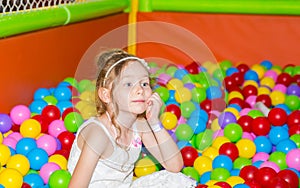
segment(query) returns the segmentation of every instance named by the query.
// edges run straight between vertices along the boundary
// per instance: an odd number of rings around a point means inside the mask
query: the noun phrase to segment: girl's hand
[[[153,93],[150,97],[147,102],[146,116],[147,120],[148,121],[150,125],[154,125],[158,123],[159,123],[159,115],[161,107],[163,103],[160,97],[157,93]]]

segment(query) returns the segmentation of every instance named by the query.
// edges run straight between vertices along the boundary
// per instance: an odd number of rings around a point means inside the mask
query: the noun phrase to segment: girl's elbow
[[[171,172],[176,173],[180,172],[182,170],[183,166],[184,165],[182,160],[177,160],[176,162],[170,163],[166,169],[167,170]]]

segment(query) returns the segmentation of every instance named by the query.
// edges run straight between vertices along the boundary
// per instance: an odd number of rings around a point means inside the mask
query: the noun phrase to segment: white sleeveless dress
[[[134,124],[133,128],[134,132],[132,142],[128,149],[126,151],[117,145],[114,139],[104,125],[96,118],[92,117],[82,124],[78,130],[77,134],[85,127],[92,123],[100,126],[107,135],[111,142],[114,148],[114,150],[111,156],[105,159],[100,159],[97,164],[89,185],[89,188],[148,188],[164,188],[168,187],[177,188],[185,188],[196,187],[196,182],[188,177],[181,173],[172,173],[165,170],[159,171],[149,175],[141,177],[133,181],[133,172],[135,163],[139,157],[141,150],[142,145],[140,137]],[[77,144],[77,137],[76,137],[72,146],[68,163],[68,171],[72,174],[74,170],[80,155],[81,151]]]

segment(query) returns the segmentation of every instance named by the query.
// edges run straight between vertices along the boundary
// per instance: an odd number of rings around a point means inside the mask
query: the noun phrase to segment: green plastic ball
[[[175,131],[176,138],[179,140],[183,140],[188,141],[193,137],[194,133],[192,129],[189,125],[185,124],[182,124],[178,125]]]
[[[285,103],[288,107],[289,109],[293,111],[295,110],[299,110],[300,108],[300,100],[298,96],[294,95],[289,95],[287,96],[286,96],[284,104]]]
[[[235,159],[233,163],[233,168],[236,169],[241,169],[245,166],[252,165],[251,159],[248,159],[243,157],[239,157]]]
[[[251,110],[248,112],[248,116],[252,117],[253,119],[257,117],[264,117],[264,114],[259,110]]]
[[[297,148],[300,148],[300,134],[295,134],[291,136],[290,139],[295,142],[295,143],[297,146]]]
[[[67,114],[64,120],[64,123],[65,127],[68,131],[73,133],[76,132],[83,122],[84,120],[80,113],[74,112],[69,112],[71,113]]]
[[[271,153],[268,160],[275,163],[279,166],[280,170],[286,169],[287,168],[286,159],[286,154],[280,151],[273,151],[275,152]]]
[[[227,177],[228,179],[230,175],[230,173],[227,169],[223,168],[216,168],[212,170],[211,173],[211,178],[212,180],[221,181],[226,181]]]
[[[196,140],[195,142],[196,148],[202,151],[203,151],[211,145],[213,141],[213,131],[210,129],[206,129],[205,131],[200,133],[196,135]]]
[[[183,102],[180,104],[181,114],[184,118],[189,118],[191,114],[196,108],[193,102],[191,101],[187,101]]]
[[[232,62],[228,60],[223,60],[225,61],[220,62],[220,67],[225,71],[229,68],[233,66]]]
[[[78,83],[76,79],[72,77],[68,77],[66,78],[62,81],[67,82],[72,86],[76,88],[78,87]]]
[[[206,90],[204,88],[200,88],[196,87],[191,90],[192,96],[192,100],[197,103],[200,103],[206,99]]]
[[[235,123],[229,123],[231,124],[227,124],[224,129],[224,136],[228,138],[231,142],[236,142],[242,138],[243,130],[241,126],[239,124]]]
[[[165,87],[159,86],[161,87],[156,88],[155,90],[156,94],[157,92],[158,94],[164,102],[167,102],[168,98],[169,100],[170,93],[169,95],[169,90]]]
[[[51,174],[49,178],[49,182],[48,183],[50,188],[67,188],[69,184],[71,177],[71,173],[66,170],[57,170],[55,171]]]
[[[199,182],[200,178],[200,176],[196,169],[193,167],[186,167],[182,169],[182,173],[189,177],[193,178],[196,182]]]

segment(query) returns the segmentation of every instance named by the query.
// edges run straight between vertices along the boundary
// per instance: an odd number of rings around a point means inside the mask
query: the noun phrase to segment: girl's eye
[[[141,84],[144,88],[145,87],[149,86],[149,83],[147,82],[145,82]]]
[[[127,87],[131,87],[133,85],[130,83],[125,83],[126,88]]]

